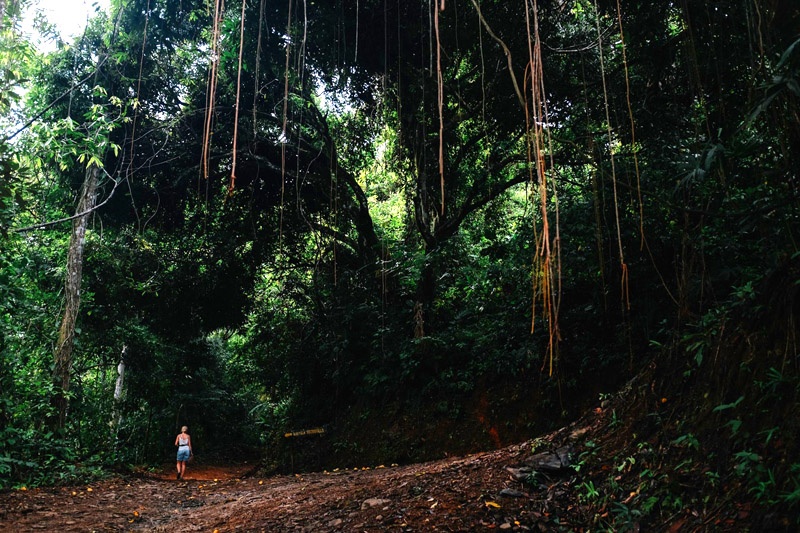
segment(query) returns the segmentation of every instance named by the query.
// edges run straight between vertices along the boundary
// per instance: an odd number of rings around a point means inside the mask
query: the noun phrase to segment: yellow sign
[[[326,430],[323,428],[314,428],[310,429],[290,432],[285,433],[284,437],[286,438],[302,436],[324,434]]]

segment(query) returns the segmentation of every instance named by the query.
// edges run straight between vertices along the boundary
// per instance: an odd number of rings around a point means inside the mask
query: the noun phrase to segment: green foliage
[[[112,96],[104,104],[94,103],[85,114],[83,123],[78,123],[69,116],[61,120],[35,124],[32,130],[33,138],[30,149],[42,159],[55,162],[60,170],[64,171],[78,165],[84,169],[92,165],[103,167],[104,163],[103,158],[105,153],[112,152],[115,156],[119,155],[120,146],[110,140],[112,131],[129,120],[125,115],[126,109],[119,97]],[[100,87],[95,87],[94,93],[98,97],[105,96],[105,91]],[[39,166],[32,162],[31,165]]]
[[[511,400],[513,384],[536,390],[534,409],[552,421],[583,408],[648,365],[653,346],[680,344],[674,365],[706,391],[715,375],[731,389],[710,391],[707,411],[726,436],[747,484],[759,500],[797,502],[796,476],[769,470],[763,458],[794,433],[781,419],[754,428],[745,409],[799,393],[792,359],[770,360],[765,368],[739,368],[718,351],[717,342],[738,312],[756,318],[773,306],[759,295],[761,278],[797,253],[797,112],[798,44],[795,25],[752,26],[758,18],[745,3],[728,11],[660,2],[629,3],[618,16],[614,2],[540,6],[540,30],[547,36],[543,64],[550,127],[546,157],[551,188],[550,245],[558,249],[559,343],[554,378],[540,371],[549,341],[546,320],[531,317],[531,261],[541,250],[542,219],[524,114],[511,79],[523,80],[528,51],[524,3],[482,2],[483,26],[471,6],[441,19],[441,82],[434,73],[434,48],[426,2],[320,2],[286,28],[287,2],[267,2],[263,21],[248,4],[241,85],[237,80],[240,5],[229,4],[223,19],[215,109],[207,118],[210,14],[203,2],[113,2],[120,18],[98,16],[82,38],[42,59],[6,29],[0,39],[0,113],[7,124],[34,119],[33,125],[0,147],[0,444],[0,476],[9,484],[84,475],[68,466],[157,461],[167,457],[176,423],[192,426],[199,449],[236,438],[250,445],[276,445],[291,426],[343,423],[344,413],[370,418],[384,405],[480,427],[468,401],[493,392],[498,403]],[[34,449],[49,409],[50,361],[69,224],[18,235],[11,230],[67,217],[86,165],[101,164],[110,176],[86,237],[85,285],[77,338],[71,420],[65,435],[47,435],[52,457]],[[581,486],[586,500],[613,496],[612,519],[620,526],[686,502],[671,492],[661,505],[645,494],[628,502],[596,483]],[[670,442],[688,469],[707,443],[701,431],[683,425]],[[643,452],[614,458],[615,472],[653,472]],[[123,401],[115,405],[112,390],[124,347],[128,374]],[[337,452],[364,452],[366,443],[342,437]],[[236,184],[229,192],[234,132],[238,134]],[[34,471],[47,463],[54,478],[38,480]],[[355,26],[356,21],[397,21],[387,35],[384,23]],[[239,123],[234,125],[234,99],[240,92]],[[748,382],[730,377],[749,370],[754,377]],[[24,85],[26,105],[15,111]],[[208,169],[199,162],[207,148]]]
[[[584,501],[591,502],[597,500],[601,498],[601,493],[597,489],[592,481],[590,481],[581,483],[578,488],[582,491],[579,495],[579,498]]]

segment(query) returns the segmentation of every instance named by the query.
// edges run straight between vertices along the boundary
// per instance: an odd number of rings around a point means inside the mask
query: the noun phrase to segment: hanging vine
[[[265,0],[260,0],[256,54],[254,70],[254,82],[252,120],[253,124],[253,139],[257,138],[257,108],[260,91],[259,83],[260,65],[262,50],[262,31],[265,15]]]
[[[525,99],[520,88],[514,71],[511,52],[507,45],[499,38],[489,25],[482,13],[479,5],[476,0],[471,0],[482,24],[489,34],[502,48],[507,60],[507,66],[515,92],[522,107],[526,107]]]
[[[441,65],[441,45],[439,23],[439,12],[444,10],[445,6],[444,0],[441,0],[441,4],[434,5],[434,24],[436,39],[436,60],[437,82],[437,102],[439,125],[438,156],[438,167],[440,179],[441,204],[440,211],[442,218],[445,213],[445,190],[444,167],[444,158],[443,139],[444,133],[443,104],[444,98],[443,79]]]
[[[295,70],[298,74],[298,87],[301,95],[305,86],[306,49],[308,33],[308,23],[307,0],[302,0],[303,14],[303,31],[297,56]],[[295,191],[296,195],[298,212],[302,212],[302,205],[300,201],[301,195],[300,190],[301,182],[300,178],[301,172],[300,159],[298,156],[295,160],[295,171],[297,179],[295,179]],[[303,128],[297,128],[297,140],[296,149],[298,154],[301,152]],[[301,124],[303,123],[304,106],[300,106],[297,114],[296,121]]]
[[[623,303],[625,303],[626,309],[630,309],[630,305],[628,275],[628,268],[625,261],[623,245],[621,235],[621,227],[619,211],[618,191],[614,150],[614,139],[610,116],[610,109],[604,64],[604,60],[602,36],[600,25],[600,12],[596,0],[594,4],[596,17],[595,17],[598,40],[598,49],[603,91],[606,125],[608,140],[608,146],[611,168],[612,185],[617,239],[619,260],[621,267],[621,286]]]
[[[224,7],[224,0],[216,0],[213,18],[211,40],[210,63],[209,75],[207,85],[206,115],[205,115],[203,139],[201,168],[202,170],[202,176],[207,182],[209,174],[210,146],[211,142],[213,118],[216,94],[220,49],[219,51],[220,37],[220,27],[221,19]]]
[[[141,92],[141,84],[143,73],[143,68],[150,12],[150,0],[148,0],[146,10],[139,64],[136,93],[136,102],[133,113],[130,138],[129,161],[126,172],[126,180],[130,193],[130,179],[132,176],[135,151],[135,146],[136,130],[139,107],[138,103]],[[137,219],[137,224],[141,224],[138,211],[134,204],[133,211]],[[130,196],[132,204],[135,201],[135,196],[131,192]]]
[[[645,245],[644,220],[639,163],[638,158],[638,148],[636,144],[635,123],[631,100],[630,80],[623,27],[620,0],[617,0],[617,14],[620,38],[620,44],[625,77],[626,91],[626,102],[630,121],[631,137],[631,151],[633,157],[637,188],[640,224],[640,233],[641,241],[640,248],[643,249]]]
[[[525,91],[525,113],[527,137],[528,163],[531,185],[537,189],[539,198],[539,208],[542,221],[541,233],[534,227],[536,250],[533,261],[533,295],[531,333],[535,330],[537,301],[541,304],[543,317],[548,324],[548,346],[545,360],[548,367],[549,375],[553,374],[558,342],[560,338],[558,322],[560,291],[560,239],[558,227],[558,207],[555,183],[549,184],[545,151],[551,144],[549,133],[549,121],[545,94],[538,19],[538,2],[534,0],[532,14],[529,4],[525,1],[525,10],[529,60],[526,70],[526,81],[530,81],[530,102]],[[555,208],[555,237],[551,240],[551,234],[548,205],[551,191],[552,188],[552,201]],[[553,167],[552,155],[548,166]]]
[[[284,36],[286,47],[284,78],[283,120],[280,138],[281,148],[281,191],[280,210],[279,237],[282,241],[283,227],[283,221],[285,194],[286,174],[286,147],[288,140],[287,134],[288,116],[289,84],[289,71],[291,52],[292,0],[288,0],[288,10],[286,35]]]
[[[228,190],[229,195],[233,193],[236,178],[235,174],[237,158],[237,145],[238,129],[239,107],[241,88],[242,61],[244,45],[244,26],[245,20],[246,0],[242,0],[239,49],[237,77],[237,84],[235,104],[233,140],[232,157],[232,162],[229,189]]]

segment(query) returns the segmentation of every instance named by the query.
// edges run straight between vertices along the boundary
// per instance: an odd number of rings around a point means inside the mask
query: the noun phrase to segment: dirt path
[[[0,494],[0,530],[5,531],[268,531],[482,531],[500,527],[518,529],[525,523],[532,527],[541,519],[523,508],[524,498],[501,498],[499,491],[511,485],[519,489],[519,483],[512,482],[504,468],[520,450],[515,447],[494,452],[402,467],[385,467],[262,478],[246,475],[252,466],[219,467],[192,465],[184,480],[177,481],[170,470],[135,478],[115,478],[87,486],[12,491]]]
[[[703,494],[696,480],[705,476],[701,471],[688,473],[686,486],[642,483],[642,474],[652,461],[659,460],[660,476],[679,476],[677,464],[685,464],[682,448],[662,447],[660,455],[643,455],[625,428],[609,429],[609,411],[597,409],[576,423],[534,441],[489,452],[412,465],[365,468],[259,478],[252,465],[220,466],[191,464],[184,480],[176,480],[172,468],[135,477],[118,477],[87,486],[48,488],[0,492],[0,532],[40,531],[75,532],[136,531],[176,532],[197,531],[222,533],[231,531],[262,532],[455,532],[516,531],[567,532],[594,530],[608,525],[609,530],[682,532],[794,531],[765,528],[754,516],[752,503],[730,492]],[[573,457],[592,457],[578,469],[558,470],[564,444],[574,448]],[[636,508],[648,502],[660,503],[663,496],[675,493],[681,497],[681,506],[655,508],[649,515]],[[777,515],[771,510],[763,516],[783,525],[794,523],[791,513]],[[610,478],[619,490],[592,497],[588,489],[601,490]],[[513,467],[523,464],[539,466],[534,477]],[[620,469],[620,457],[634,457],[637,452],[640,460],[624,464]],[[590,449],[580,446],[590,438],[593,443]],[[633,509],[627,516],[619,511]]]

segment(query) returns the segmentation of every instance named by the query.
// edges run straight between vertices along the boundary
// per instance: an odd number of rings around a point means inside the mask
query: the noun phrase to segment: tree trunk
[[[116,449],[118,431],[122,421],[122,402],[124,390],[124,381],[126,364],[125,359],[127,352],[127,346],[123,345],[120,357],[120,361],[117,367],[117,376],[113,398],[114,402],[111,424],[112,431],[111,435],[113,448]]]
[[[54,410],[49,426],[54,430],[61,430],[65,427],[68,404],[68,397],[76,321],[79,309],[85,235],[89,217],[96,201],[96,191],[101,170],[98,166],[92,165],[87,169],[76,212],[83,215],[74,218],[68,254],[65,287],[65,308],[54,353],[53,390],[51,401]]]

